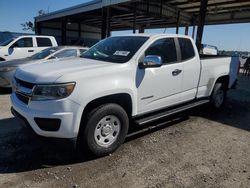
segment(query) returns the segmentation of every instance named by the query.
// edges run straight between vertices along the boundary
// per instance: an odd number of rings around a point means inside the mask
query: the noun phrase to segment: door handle
[[[28,50],[28,52],[34,52],[34,50]]]
[[[183,71],[179,69],[175,69],[172,73],[173,76],[176,76],[182,72]]]

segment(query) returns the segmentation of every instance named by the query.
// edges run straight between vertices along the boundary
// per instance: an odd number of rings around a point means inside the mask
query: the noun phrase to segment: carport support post
[[[66,44],[66,17],[63,17],[61,20],[61,44],[64,45]]]
[[[101,39],[102,39],[106,38],[107,34],[107,9],[108,8],[104,7],[102,9],[102,18],[101,33]]]
[[[78,37],[80,41],[81,38],[81,22],[79,22],[78,25]]]
[[[40,23],[35,20],[35,34],[40,35],[41,33],[41,28]]]
[[[144,33],[144,27],[140,26],[139,29],[139,33]]]
[[[207,8],[208,0],[201,0],[200,9],[199,20],[197,32],[196,39],[196,43],[198,51],[200,51],[201,48],[202,38],[204,27],[206,14]]]
[[[111,25],[110,27],[111,23],[111,19],[110,12],[110,7],[107,7],[107,22],[106,20],[107,24],[107,36],[108,38],[111,34],[111,27],[110,29]]]
[[[176,30],[176,34],[180,33],[179,32],[179,28],[180,18],[180,11],[178,11],[177,17]]]
[[[133,25],[133,32],[135,35],[136,31],[136,3],[134,3],[134,12]]]
[[[195,24],[193,22],[193,26],[192,37],[194,40],[195,32]]]
[[[189,26],[187,26],[189,25],[185,26],[185,35],[188,35],[189,30]]]

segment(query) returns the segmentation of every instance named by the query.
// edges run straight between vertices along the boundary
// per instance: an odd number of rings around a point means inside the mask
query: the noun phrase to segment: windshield
[[[2,43],[0,43],[0,46],[6,46],[12,42],[15,38],[11,38],[7,40]]]
[[[43,59],[47,57],[53,53],[59,50],[61,48],[53,47],[52,48],[48,48],[41,51],[37,53],[30,57],[32,60],[36,60]]]
[[[98,60],[111,62],[116,63],[124,63],[130,60],[137,51],[145,42],[148,38],[148,37],[125,36],[120,36],[118,37],[111,37],[106,39],[99,42],[84,53],[81,57],[86,58]]]

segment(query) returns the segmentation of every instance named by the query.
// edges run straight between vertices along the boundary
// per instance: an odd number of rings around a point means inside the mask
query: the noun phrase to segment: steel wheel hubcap
[[[224,94],[223,90],[219,90],[215,98],[215,103],[216,107],[220,107],[222,104],[224,100]]]
[[[120,121],[116,116],[112,115],[109,115],[104,117],[97,123],[94,134],[95,140],[98,145],[104,147],[108,147],[116,141],[120,131],[121,125]]]

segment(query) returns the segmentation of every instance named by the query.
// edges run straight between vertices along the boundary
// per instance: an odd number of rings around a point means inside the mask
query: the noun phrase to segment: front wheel
[[[221,108],[224,104],[226,97],[227,89],[225,85],[226,84],[220,83],[216,83],[213,90],[212,94],[210,98],[210,105],[213,109],[217,110]]]
[[[86,123],[81,126],[85,126],[80,130],[78,138],[79,146],[78,150],[89,151],[98,156],[106,155],[115,151],[124,141],[128,131],[129,124],[129,120],[126,112],[120,105],[114,104],[106,104],[91,110],[93,111],[89,112],[86,118]]]

